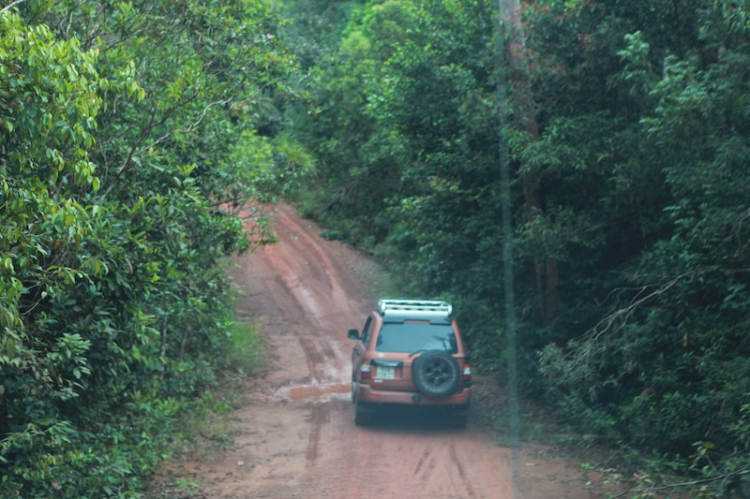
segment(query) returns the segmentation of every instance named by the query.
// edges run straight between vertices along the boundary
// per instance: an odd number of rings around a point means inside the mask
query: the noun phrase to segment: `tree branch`
[[[634,301],[628,306],[615,311],[603,319],[592,328],[593,336],[587,341],[594,342],[604,334],[613,329],[613,325],[617,322],[621,324],[627,320],[639,306],[647,302],[664,293],[682,279],[691,273],[685,273],[680,275],[663,285],[653,292]],[[648,288],[646,286],[639,291],[638,296]],[[604,325],[602,329],[599,328]]]
[[[17,0],[8,5],[0,11],[0,15],[2,15],[3,14],[14,6],[18,4],[22,3],[27,0]]]
[[[684,482],[644,488],[637,487],[623,492],[614,496],[613,499],[615,499],[631,493],[659,491],[668,490],[691,486],[711,483],[737,477],[748,474],[750,474],[750,470],[746,469],[739,471],[705,479]]]

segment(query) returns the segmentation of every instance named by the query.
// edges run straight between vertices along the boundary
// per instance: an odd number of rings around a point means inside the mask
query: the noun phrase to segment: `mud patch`
[[[336,383],[338,384],[298,386],[288,389],[285,398],[292,402],[301,402],[316,401],[314,402],[328,401],[334,398],[339,398],[348,397],[351,392],[351,386],[347,384]],[[284,396],[282,392],[281,396]]]

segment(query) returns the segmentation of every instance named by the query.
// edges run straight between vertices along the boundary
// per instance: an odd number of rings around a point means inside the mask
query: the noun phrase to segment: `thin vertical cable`
[[[503,1],[499,0],[499,13],[497,39],[497,49],[498,77],[497,90],[499,125],[499,135],[500,187],[502,219],[505,320],[508,376],[509,422],[511,439],[513,496],[520,499],[520,466],[519,462],[520,446],[517,358],[517,349],[514,290],[513,247],[511,214],[512,208],[510,189],[510,164],[508,146],[505,134],[508,113],[507,108],[507,100],[508,96],[504,53],[506,36],[504,36],[503,21],[507,17],[503,15]]]

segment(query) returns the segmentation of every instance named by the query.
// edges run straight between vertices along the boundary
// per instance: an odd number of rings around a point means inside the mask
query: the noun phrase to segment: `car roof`
[[[408,320],[421,320],[436,324],[450,324],[452,321],[452,306],[445,301],[428,299],[381,298],[378,302],[378,312],[382,317],[384,322],[391,323],[402,323]]]
[[[427,316],[423,317],[416,315],[408,314],[410,315],[401,315],[389,314],[385,316],[381,316],[384,323],[404,323],[407,321],[426,321],[432,324],[452,324],[452,319],[448,317],[431,317]]]

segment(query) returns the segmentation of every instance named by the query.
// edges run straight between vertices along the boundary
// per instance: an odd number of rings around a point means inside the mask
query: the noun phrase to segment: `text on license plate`
[[[395,368],[386,366],[377,366],[376,368],[375,377],[378,379],[382,379],[391,380],[395,378]]]

